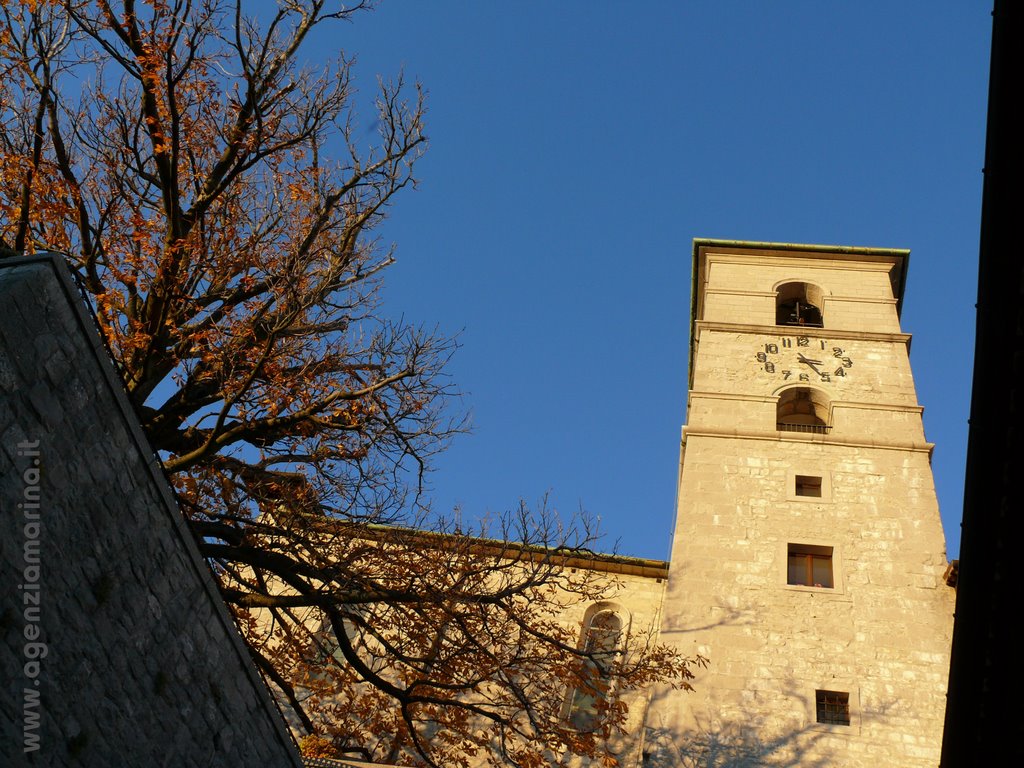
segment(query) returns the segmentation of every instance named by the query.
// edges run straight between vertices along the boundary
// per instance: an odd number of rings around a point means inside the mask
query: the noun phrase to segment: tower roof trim
[[[693,238],[693,251],[695,256],[701,247],[712,246],[716,247],[745,248],[764,250],[796,251],[801,252],[821,252],[890,257],[895,256],[909,257],[910,249],[901,249],[838,245],[790,243],[734,240],[707,238]]]

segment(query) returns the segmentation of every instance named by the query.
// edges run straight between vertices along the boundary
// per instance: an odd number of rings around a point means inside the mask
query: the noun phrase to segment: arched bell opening
[[[778,399],[776,424],[779,431],[783,431],[826,434],[831,427],[829,421],[830,401],[823,392],[809,387],[793,387],[782,392]]]
[[[822,310],[824,295],[821,288],[811,283],[803,282],[789,282],[778,286],[776,296],[776,325],[811,327],[824,327]]]

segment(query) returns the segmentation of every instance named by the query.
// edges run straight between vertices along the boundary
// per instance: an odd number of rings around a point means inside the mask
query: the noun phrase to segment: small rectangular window
[[[816,690],[816,714],[818,723],[849,726],[851,722],[850,718],[849,693],[824,690]]]
[[[795,492],[796,496],[822,498],[822,476],[815,476],[795,475]]]
[[[788,564],[787,581],[788,585],[806,586],[830,589],[834,587],[833,570],[833,548],[829,546],[823,546],[796,544],[790,543],[788,547]]]

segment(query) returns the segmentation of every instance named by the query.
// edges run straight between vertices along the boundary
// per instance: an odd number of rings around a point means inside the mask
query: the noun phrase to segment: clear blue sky
[[[460,334],[462,347],[450,368],[475,426],[445,454],[431,480],[437,507],[461,506],[467,516],[510,509],[522,498],[534,504],[544,493],[564,513],[581,506],[602,520],[605,549],[642,557],[667,558],[672,526],[680,428],[685,418],[690,253],[693,237],[910,248],[912,253],[902,324],[914,337],[911,357],[929,439],[936,443],[933,465],[951,558],[958,550],[973,341],[991,7],[965,2],[557,2],[392,2],[318,39],[312,57],[336,47],[357,55],[361,98],[369,98],[374,76],[403,70],[429,89],[429,151],[419,168],[420,189],[401,195],[381,238],[396,244],[399,261],[387,279],[386,305],[393,314]]]

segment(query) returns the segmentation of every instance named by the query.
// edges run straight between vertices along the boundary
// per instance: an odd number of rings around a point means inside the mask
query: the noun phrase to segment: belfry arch
[[[830,428],[830,399],[827,394],[818,389],[806,386],[792,386],[780,391],[776,412],[776,426],[779,431],[826,433]]]
[[[824,327],[824,317],[823,313],[824,295],[823,289],[814,283],[799,281],[787,281],[776,286],[776,325],[812,327]]]

